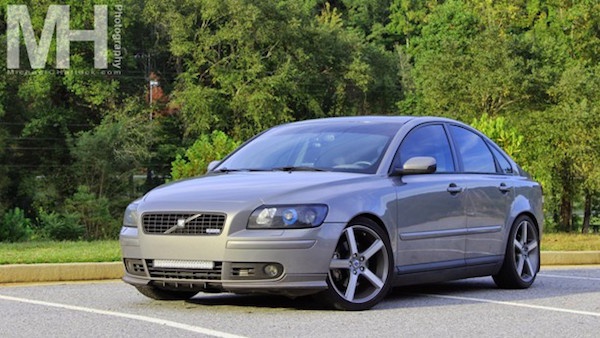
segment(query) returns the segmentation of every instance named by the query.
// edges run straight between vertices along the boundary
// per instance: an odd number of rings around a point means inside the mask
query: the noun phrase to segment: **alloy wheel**
[[[390,258],[385,240],[374,230],[364,225],[356,224],[346,228],[340,237],[333,258],[330,263],[329,282],[336,294],[348,303],[366,303],[380,296],[388,283],[390,264]]]
[[[525,282],[529,282],[536,276],[540,260],[538,244],[537,233],[532,223],[527,220],[523,220],[518,224],[513,241],[514,249],[514,262],[517,275]]]

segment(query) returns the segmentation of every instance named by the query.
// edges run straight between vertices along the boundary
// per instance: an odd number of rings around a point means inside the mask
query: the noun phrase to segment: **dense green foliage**
[[[474,124],[504,147],[544,187],[548,228],[565,231],[586,230],[600,212],[600,60],[600,5],[597,1],[519,0],[333,0],[177,0],[155,1],[129,0],[69,0],[71,29],[92,29],[94,3],[109,5],[109,72],[82,72],[93,70],[93,42],[71,42],[69,72],[54,72],[56,43],[52,42],[45,71],[22,75],[0,70],[0,216],[3,241],[32,238],[85,239],[117,237],[121,214],[127,203],[165,180],[200,175],[210,161],[222,157],[246,139],[278,123],[329,116],[377,114],[382,115],[441,115]],[[49,5],[60,1],[2,0],[0,6],[0,63],[5,69],[6,56],[7,4],[26,3],[36,35],[39,39]],[[21,69],[29,69],[25,44],[21,41]],[[122,5],[121,27],[116,27],[118,5]],[[122,51],[121,69],[112,65]],[[12,234],[23,228],[23,236]]]
[[[75,240],[81,240],[85,232],[84,226],[80,225],[78,216],[70,213],[64,214],[65,215],[54,212],[48,213],[42,209],[38,211],[38,221],[40,232],[42,238],[60,241]]]
[[[15,242],[26,241],[29,237],[31,233],[31,221],[26,217],[24,213],[21,209],[17,207],[6,212],[1,220],[0,227],[0,238],[4,241],[11,242]]]
[[[199,139],[194,144],[188,148],[183,156],[178,154],[172,164],[172,178],[173,180],[201,175],[205,173],[209,163],[214,160],[223,158],[239,146],[239,142],[234,141],[221,131],[215,131],[210,135],[201,135]]]

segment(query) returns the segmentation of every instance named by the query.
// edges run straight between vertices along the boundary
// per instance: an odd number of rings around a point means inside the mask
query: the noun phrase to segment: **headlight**
[[[328,211],[328,206],[319,204],[310,204],[308,205],[286,205],[262,206],[253,211],[249,219],[247,229],[291,229],[317,227],[323,223]]]
[[[123,226],[126,227],[137,227],[137,211],[138,203],[136,202],[132,202],[134,203],[129,204],[125,211],[123,219]]]

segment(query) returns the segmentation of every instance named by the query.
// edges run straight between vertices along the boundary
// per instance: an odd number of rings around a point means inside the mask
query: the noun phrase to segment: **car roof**
[[[346,117],[334,117],[313,119],[295,122],[291,122],[296,125],[303,124],[328,124],[351,123],[361,123],[394,124],[403,125],[410,121],[418,123],[438,121],[458,123],[460,122],[447,118],[424,116],[348,116]]]

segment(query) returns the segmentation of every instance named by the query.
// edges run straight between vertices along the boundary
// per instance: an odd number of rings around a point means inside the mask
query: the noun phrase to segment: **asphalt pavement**
[[[144,297],[132,287],[120,281],[86,282],[68,282],[4,286],[0,286],[0,337],[110,337],[115,336],[140,337],[157,336],[180,337],[405,337],[493,337],[516,336],[541,337],[597,337],[600,330],[600,266],[580,266],[550,267],[544,266],[533,286],[525,290],[503,290],[496,288],[491,278],[477,278],[417,287],[395,289],[386,299],[371,310],[360,312],[345,312],[322,309],[311,297],[292,299],[277,296],[216,294],[199,294],[189,301],[155,301]]]

